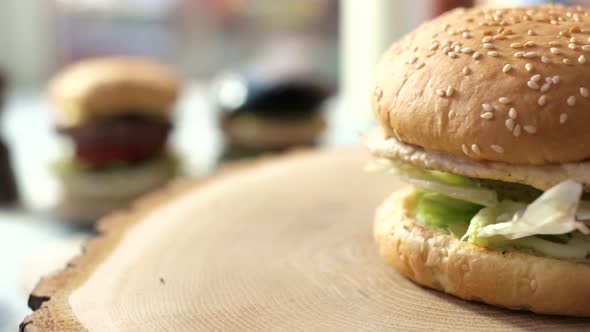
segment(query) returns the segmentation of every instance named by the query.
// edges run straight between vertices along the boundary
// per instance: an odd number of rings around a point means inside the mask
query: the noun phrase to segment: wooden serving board
[[[31,295],[30,304],[36,311],[25,319],[20,328],[24,331],[256,331],[438,330],[442,331],[573,330],[590,329],[590,321],[582,319],[540,316],[524,312],[515,312],[460,300],[416,286],[396,273],[377,256],[372,240],[372,218],[375,207],[401,185],[390,177],[362,173],[362,167],[369,157],[360,149],[338,149],[326,151],[295,153],[285,157],[235,167],[200,183],[180,182],[137,203],[134,208],[107,218],[99,226],[100,235],[87,243],[83,255],[73,260],[63,272],[42,280]]]

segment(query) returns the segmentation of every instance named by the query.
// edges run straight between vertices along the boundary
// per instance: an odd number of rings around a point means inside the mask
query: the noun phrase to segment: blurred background
[[[69,226],[51,210],[60,199],[61,189],[49,165],[63,154],[67,144],[56,134],[51,105],[45,96],[45,89],[51,77],[68,65],[84,59],[112,55],[132,55],[157,59],[173,68],[183,79],[183,92],[175,107],[174,130],[170,143],[181,161],[184,174],[192,177],[209,175],[221,162],[271,151],[281,151],[300,144],[325,146],[356,144],[360,133],[372,125],[368,102],[367,88],[371,70],[381,52],[392,42],[424,21],[456,6],[523,5],[556,2],[590,6],[590,1],[479,0],[421,0],[405,1],[383,0],[360,1],[352,0],[1,0],[0,5],[0,96],[2,100],[0,160],[0,251],[0,331],[13,331],[28,311],[26,304],[27,295],[40,276],[61,266],[79,247],[81,241],[92,233],[92,229]],[[273,110],[282,125],[288,126],[291,118],[281,113],[298,112],[303,108],[323,123],[310,139],[281,142],[269,134],[253,144],[227,130],[225,119],[246,109]]]

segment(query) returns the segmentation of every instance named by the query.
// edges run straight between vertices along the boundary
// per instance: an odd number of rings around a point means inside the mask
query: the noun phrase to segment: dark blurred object
[[[14,176],[11,164],[10,152],[7,147],[0,132],[0,204],[10,204],[18,202],[18,194]],[[4,74],[0,73],[0,120],[3,112],[6,93],[7,80]]]
[[[435,17],[449,10],[459,7],[471,7],[475,4],[473,0],[432,0],[432,9],[433,11],[432,16]]]
[[[311,79],[303,79],[293,78],[263,82],[249,79],[243,76],[233,74],[226,76],[219,80],[215,94],[216,103],[221,112],[220,119],[220,126],[224,134],[227,144],[224,159],[233,159],[252,156],[265,152],[280,151],[298,146],[314,146],[326,125],[320,111],[322,103],[330,94],[329,89]]]

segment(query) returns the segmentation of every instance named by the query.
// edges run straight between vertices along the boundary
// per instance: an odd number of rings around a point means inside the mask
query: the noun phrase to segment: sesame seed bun
[[[124,113],[139,113],[168,120],[173,105],[179,93],[180,85],[179,79],[168,67],[155,61],[143,58],[125,57],[107,57],[82,61],[66,68],[49,83],[49,95],[55,106],[56,121],[60,127],[71,127],[81,125],[94,119],[114,116]]]
[[[425,24],[390,47],[377,66],[371,92],[372,110],[389,137],[427,149],[477,160],[497,161],[512,164],[537,165],[552,163],[580,162],[590,157],[590,28],[590,11],[586,9],[553,5],[506,9],[457,9]]]
[[[413,203],[410,194],[411,187],[391,195],[377,211],[374,228],[374,236],[380,253],[388,263],[401,273],[418,284],[445,292],[461,298],[513,309],[529,310],[537,313],[576,316],[590,316],[590,264],[534,256],[516,252],[503,252],[479,247],[417,225],[411,217],[408,207]]]

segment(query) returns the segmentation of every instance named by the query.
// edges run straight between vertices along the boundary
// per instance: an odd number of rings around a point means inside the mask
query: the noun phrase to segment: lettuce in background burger
[[[172,125],[171,119],[173,107],[180,91],[180,80],[164,65],[148,59],[130,57],[108,57],[82,61],[67,68],[56,76],[49,86],[49,94],[54,104],[55,119],[57,131],[69,139],[73,146],[73,155],[66,155],[54,165],[64,191],[64,197],[59,208],[61,214],[71,219],[90,221],[110,211],[124,206],[137,197],[163,185],[177,174],[177,164],[175,159],[167,150],[167,144]]]
[[[398,271],[419,284],[463,298],[515,309],[523,309],[546,314],[590,316],[590,198],[586,193],[590,188],[590,11],[582,8],[548,5],[539,7],[496,9],[457,9],[425,24],[396,43],[383,55],[376,69],[371,101],[379,126],[365,136],[366,145],[376,158],[368,169],[389,173],[412,185],[388,198],[377,211],[374,232],[380,254]]]

